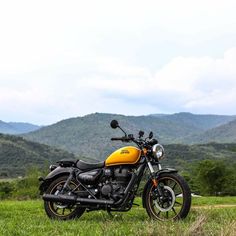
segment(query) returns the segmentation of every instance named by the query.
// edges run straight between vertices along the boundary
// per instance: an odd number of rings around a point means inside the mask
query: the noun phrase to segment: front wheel
[[[187,216],[191,206],[191,192],[189,187],[184,178],[179,175],[175,173],[163,173],[157,179],[158,183],[162,190],[163,195],[159,195],[157,190],[151,181],[150,181],[146,191],[145,198],[145,202],[146,210],[150,218],[159,220],[163,221],[183,219]]]

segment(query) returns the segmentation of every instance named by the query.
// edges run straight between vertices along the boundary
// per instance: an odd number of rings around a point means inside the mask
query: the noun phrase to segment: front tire
[[[85,208],[79,207],[75,204],[68,204],[56,202],[46,201],[44,201],[44,205],[45,211],[49,218],[59,220],[70,220],[72,219],[81,217],[85,210]],[[48,194],[57,194],[68,178],[68,176],[62,176],[53,181],[49,186],[45,193]],[[77,181],[72,179],[69,185],[70,189],[71,190],[75,189],[78,185]]]
[[[176,220],[183,219],[188,215],[191,205],[191,192],[189,187],[184,178],[179,175],[175,173],[163,173],[158,177],[157,181],[162,187],[164,194],[164,199],[163,196],[159,196],[154,185],[150,180],[146,191],[145,198],[145,202],[146,210],[150,218],[163,221]]]

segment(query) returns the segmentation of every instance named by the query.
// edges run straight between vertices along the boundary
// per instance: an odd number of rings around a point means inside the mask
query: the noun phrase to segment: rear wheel
[[[163,221],[183,219],[187,216],[190,209],[191,203],[191,192],[188,185],[184,179],[184,178],[175,173],[165,173],[160,175],[160,176],[157,180],[160,186],[162,186],[162,190],[165,196],[160,196],[157,191],[156,187],[155,187],[151,181],[146,192],[145,202],[146,206],[146,210],[148,214],[151,218]]]
[[[49,218],[61,220],[68,220],[80,217],[84,213],[85,209],[77,206],[79,205],[73,204],[62,203],[58,202],[44,201],[44,207],[46,212],[49,217]],[[48,194],[52,194],[57,195],[64,185],[66,181],[68,178],[68,176],[62,176],[52,182],[45,193]],[[72,192],[77,193],[75,192],[79,190],[78,188],[78,184],[76,180],[71,180],[71,181],[67,189],[64,193],[65,195]]]

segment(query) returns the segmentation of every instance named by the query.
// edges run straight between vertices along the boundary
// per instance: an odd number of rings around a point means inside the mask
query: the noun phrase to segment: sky
[[[51,124],[63,119],[80,116],[96,112],[115,113],[129,115],[142,115],[160,113],[190,112],[200,114],[220,114],[235,115],[236,101],[236,1],[230,0],[219,1],[207,0],[190,1],[186,0],[159,1],[141,0],[109,0],[65,1],[55,0],[26,1],[0,0],[0,120],[28,122],[43,125]]]

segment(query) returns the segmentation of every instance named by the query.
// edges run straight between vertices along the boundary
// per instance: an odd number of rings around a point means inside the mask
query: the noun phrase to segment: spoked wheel
[[[44,201],[44,207],[46,212],[49,217],[49,218],[61,220],[68,220],[80,217],[84,212],[85,208],[78,207],[76,204],[72,204],[62,203],[58,202]],[[53,181],[49,186],[46,192],[47,194],[51,194],[58,195],[60,191],[64,185],[68,177],[69,176],[63,176]],[[78,185],[75,180],[71,180],[67,190],[63,194],[68,194],[72,192],[75,193],[79,190]]]
[[[191,203],[191,193],[189,188],[186,182],[182,177],[177,174],[173,173],[163,173],[158,179],[158,183],[162,186],[162,190],[164,194],[160,196],[155,186],[151,182],[147,189],[146,196],[146,210],[148,214],[151,218],[163,221],[174,220],[182,219],[186,217],[190,209]]]

